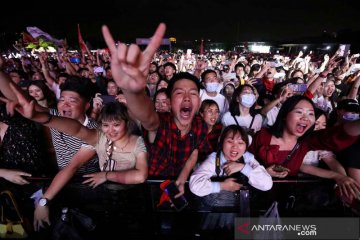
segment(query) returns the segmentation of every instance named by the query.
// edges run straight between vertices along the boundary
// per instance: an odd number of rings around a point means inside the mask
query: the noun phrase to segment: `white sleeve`
[[[190,178],[189,185],[191,192],[200,197],[208,195],[212,193],[213,193],[213,187],[213,185],[211,181],[211,177],[215,175],[215,160],[216,154],[215,152],[208,156],[208,157],[192,174]],[[219,187],[214,186],[217,189],[214,189],[214,190],[218,191],[217,188]]]
[[[271,177],[263,166],[256,160],[255,161],[254,155],[248,152],[245,152],[244,155],[245,166],[244,167],[241,171],[243,174],[247,176],[249,180],[249,184],[255,188],[256,188],[263,191],[267,191],[271,189],[273,184],[272,179]]]
[[[221,122],[223,125],[225,127],[232,124],[235,124],[235,122],[230,112],[226,112],[223,116],[221,120]]]
[[[262,115],[258,114],[256,114],[255,117],[254,122],[252,128],[253,130],[254,128],[255,132],[258,132],[262,127],[263,119]]]

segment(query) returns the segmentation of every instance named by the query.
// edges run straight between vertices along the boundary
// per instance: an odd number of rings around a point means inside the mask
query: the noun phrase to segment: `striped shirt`
[[[54,128],[50,128],[54,147],[56,153],[57,163],[59,170],[61,170],[66,167],[72,158],[78,151],[81,148],[85,148],[92,149],[95,151],[94,147],[77,138],[58,131]],[[91,173],[100,171],[99,166],[98,159],[97,155],[77,170],[76,175],[82,175],[86,173]],[[86,118],[83,125],[91,129],[97,128],[97,124],[93,119],[89,119],[86,115]],[[59,112],[55,109],[50,109],[50,114],[57,116],[59,116]]]

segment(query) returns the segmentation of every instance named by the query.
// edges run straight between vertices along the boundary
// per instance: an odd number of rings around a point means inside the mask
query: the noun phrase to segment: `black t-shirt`
[[[359,158],[360,154],[360,139],[358,139],[354,144],[347,148],[342,151],[339,152],[335,155],[337,155],[337,159],[346,167],[348,167],[360,169],[360,162]]]
[[[7,129],[2,140],[0,148],[0,168],[23,170],[34,175],[41,176],[45,169],[44,158],[45,155],[40,143],[40,137],[37,129],[35,123],[23,117],[17,113],[11,117],[6,113],[6,109],[4,103],[0,107],[0,121],[8,125]]]

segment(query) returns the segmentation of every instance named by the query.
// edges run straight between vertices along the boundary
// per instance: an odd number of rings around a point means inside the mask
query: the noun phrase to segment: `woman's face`
[[[304,74],[300,71],[296,71],[293,76],[293,78],[299,77],[300,78],[304,78]]]
[[[102,130],[105,134],[108,139],[114,142],[124,137],[127,133],[127,131],[126,122],[122,120],[113,120],[109,121],[102,121],[101,128]]]
[[[291,135],[296,135],[294,136],[300,137],[304,135],[307,130],[315,123],[315,115],[313,106],[309,102],[305,100],[301,100],[294,108],[293,110],[289,112],[285,120],[286,125],[284,129],[286,131]]]
[[[244,140],[242,138],[240,133],[230,133],[224,138],[224,142],[222,148],[224,156],[227,161],[236,161],[245,153],[246,149],[246,144]]]
[[[170,99],[168,98],[167,97],[165,93],[158,93],[155,100],[155,108],[157,112],[170,112]]]
[[[218,105],[210,105],[206,106],[203,113],[200,113],[200,115],[201,115],[208,126],[208,127],[212,128],[216,123],[219,117],[220,112],[217,106]]]
[[[333,81],[328,81],[330,82],[325,83],[323,93],[325,97],[329,97],[332,96],[333,92],[334,94],[335,89],[335,85]]]
[[[325,115],[321,115],[315,122],[315,126],[314,130],[316,131],[318,130],[325,129],[327,124],[326,122],[326,118]]]
[[[36,101],[40,101],[44,99],[44,96],[43,92],[38,86],[34,85],[30,85],[28,91],[30,96],[32,96]]]
[[[240,94],[240,96],[246,94],[252,94],[250,93],[254,94],[254,92],[251,87],[245,86],[242,90]]]

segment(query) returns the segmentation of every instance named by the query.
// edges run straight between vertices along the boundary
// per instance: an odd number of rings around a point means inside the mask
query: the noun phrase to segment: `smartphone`
[[[81,62],[81,59],[80,58],[72,57],[69,59],[71,63],[77,63],[77,64]]]
[[[304,93],[307,89],[307,85],[305,84],[289,84],[289,86],[288,84],[289,88],[293,90],[293,92],[300,92]]]
[[[339,46],[340,52],[338,56],[340,57],[347,56],[349,50],[351,45],[349,44],[342,44],[340,45]]]
[[[256,78],[256,82],[252,84],[255,85],[261,85],[263,82],[262,78]]]
[[[117,100],[116,101],[116,96],[108,95],[100,95],[99,97],[103,100],[103,104],[107,104],[112,102],[116,102]]]
[[[276,172],[280,172],[289,171],[288,169],[283,167],[284,166],[278,165],[276,165],[271,169]]]
[[[102,67],[94,67],[94,73],[100,73],[104,72],[104,68]]]
[[[175,181],[172,181],[165,187],[165,191],[170,198],[172,203],[177,211],[181,211],[182,210],[188,205],[188,201],[186,199],[183,195],[177,198],[175,198],[175,194],[176,196],[179,192],[179,190],[176,184],[175,185]]]

